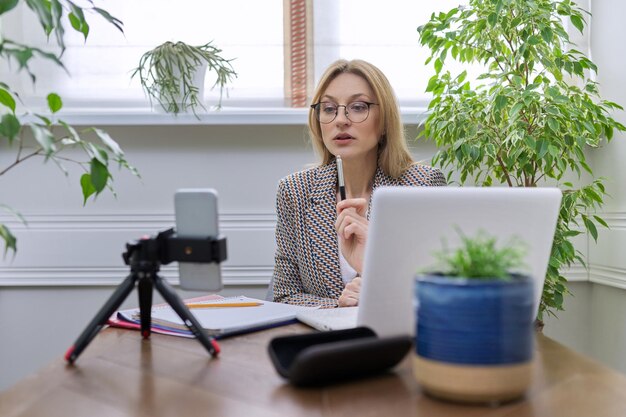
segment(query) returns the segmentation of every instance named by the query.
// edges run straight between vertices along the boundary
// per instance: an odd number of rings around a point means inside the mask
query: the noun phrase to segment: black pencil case
[[[407,353],[412,345],[412,339],[407,336],[380,338],[370,329],[363,326],[351,329],[311,333],[300,335],[279,337],[272,339],[268,347],[270,357],[278,373],[296,386],[320,386],[351,379],[375,375],[389,370],[399,363]]]

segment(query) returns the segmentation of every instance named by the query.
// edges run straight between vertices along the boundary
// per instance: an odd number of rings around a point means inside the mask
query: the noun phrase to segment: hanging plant
[[[222,50],[209,43],[199,46],[191,46],[182,42],[165,42],[144,54],[140,59],[138,67],[134,71],[131,78],[138,76],[144,91],[151,100],[155,100],[166,112],[176,114],[191,110],[195,115],[199,107],[204,109],[203,101],[204,77],[207,70],[216,74],[216,80],[212,87],[219,86],[220,96],[218,107],[220,107],[225,86],[237,76],[230,61],[221,56]]]

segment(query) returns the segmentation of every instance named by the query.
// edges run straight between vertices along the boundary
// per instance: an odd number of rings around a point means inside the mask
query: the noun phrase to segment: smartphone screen
[[[211,237],[215,238],[219,235],[217,202],[218,196],[216,191],[212,189],[180,189],[175,194],[175,204],[176,234],[181,237]],[[217,291],[222,289],[221,269],[219,263],[199,263],[179,262],[179,275],[181,288],[188,290]]]

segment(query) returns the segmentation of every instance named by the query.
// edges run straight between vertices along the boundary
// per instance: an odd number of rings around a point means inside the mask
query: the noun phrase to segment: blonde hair
[[[380,132],[378,164],[384,173],[396,178],[402,175],[404,171],[414,163],[408,148],[400,115],[399,107],[393,90],[386,76],[375,66],[363,60],[337,60],[329,66],[322,76],[313,96],[313,103],[318,103],[330,83],[340,74],[349,73],[362,77],[369,85],[373,91],[380,110]],[[313,146],[322,158],[321,165],[331,163],[335,157],[328,151],[323,142],[320,124],[315,115],[314,109],[310,109],[309,113],[308,124]]]

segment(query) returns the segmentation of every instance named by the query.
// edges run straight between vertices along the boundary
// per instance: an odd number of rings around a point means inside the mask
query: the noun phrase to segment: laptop
[[[336,330],[360,326],[370,327],[380,336],[415,335],[414,290],[415,273],[436,267],[435,252],[441,251],[444,239],[448,248],[455,248],[460,241],[459,228],[465,235],[474,236],[480,229],[497,238],[498,244],[504,244],[515,236],[526,243],[525,270],[534,278],[535,300],[535,311],[538,310],[552,245],[561,199],[561,191],[557,188],[520,188],[498,187],[484,188],[462,187],[381,187],[374,192],[365,257],[359,307],[312,310],[297,315],[300,321],[320,330]]]

